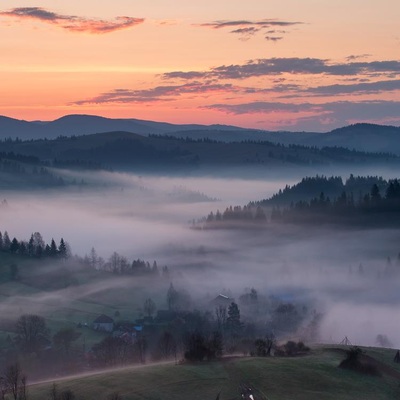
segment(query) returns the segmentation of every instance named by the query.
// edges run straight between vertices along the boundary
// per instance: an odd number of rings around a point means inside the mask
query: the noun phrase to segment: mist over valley
[[[0,93],[0,400],[391,400],[400,398],[400,72],[398,22],[400,1],[342,3],[283,0],[235,2],[225,0],[196,3],[181,0],[141,2],[52,1],[30,2],[3,0],[0,7],[1,88]]]

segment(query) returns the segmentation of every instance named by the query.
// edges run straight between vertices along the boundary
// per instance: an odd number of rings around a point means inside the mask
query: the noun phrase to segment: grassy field
[[[344,355],[343,351],[321,347],[313,350],[310,355],[296,358],[232,358],[217,362],[204,363],[193,365],[187,364],[175,365],[174,363],[132,367],[85,376],[69,378],[55,382],[60,390],[70,389],[76,394],[78,399],[95,400],[107,399],[107,395],[118,391],[124,400],[137,400],[141,399],[154,400],[214,400],[220,391],[220,400],[231,400],[241,398],[238,389],[241,383],[253,386],[269,400],[386,400],[400,398],[399,380],[385,374],[381,377],[375,377],[337,368]],[[46,398],[53,383],[49,382],[30,385],[29,392],[31,400],[41,400]],[[366,354],[388,361],[389,368],[395,365],[391,362],[393,350],[366,349]]]
[[[143,302],[146,297],[152,297],[157,304],[162,307],[169,283],[158,280],[153,285],[153,281],[141,280],[136,277],[127,277],[121,278],[109,273],[68,265],[64,266],[59,262],[43,259],[37,260],[1,252],[0,257],[0,346],[7,347],[6,338],[15,336],[15,324],[19,316],[25,314],[37,314],[46,318],[46,325],[51,329],[51,336],[61,329],[67,328],[75,328],[81,335],[74,345],[80,348],[89,348],[104,338],[105,334],[91,329],[92,322],[101,314],[105,314],[117,320],[124,320],[135,321],[141,314]],[[18,264],[19,280],[10,280],[10,264]],[[83,327],[78,329],[78,323]]]
[[[373,400],[400,399],[400,364],[393,364],[394,350],[371,348],[364,349],[367,355],[386,367],[381,377],[375,377],[337,368],[344,355],[344,349],[339,347],[331,348],[320,346],[313,349],[310,355],[293,358],[228,358],[218,362],[195,364],[181,364],[167,363],[156,365],[135,366],[122,369],[81,376],[55,380],[60,390],[70,389],[77,395],[76,400],[106,400],[111,393],[119,392],[125,400],[178,400],[215,399],[220,391],[220,400],[240,399],[239,384],[253,385],[267,400],[329,400]],[[0,347],[6,347],[10,337],[15,335],[15,319],[23,313],[38,313],[44,316],[52,334],[65,327],[77,327],[78,322],[90,324],[97,315],[104,313],[112,316],[118,310],[121,319],[133,319],[138,316],[137,308],[145,295],[143,281],[124,277],[125,284],[122,288],[119,280],[112,275],[89,270],[72,271],[76,283],[67,287],[54,287],[47,291],[42,286],[47,282],[41,280],[43,275],[48,278],[57,269],[55,265],[47,265],[40,261],[36,264],[30,260],[11,258],[6,254],[0,261],[0,308],[2,312],[0,320]],[[76,329],[83,335],[73,344],[78,348],[88,348],[103,338],[104,334],[84,326]],[[53,380],[43,383],[32,384],[29,388],[30,400],[47,400]],[[21,274],[21,280],[11,281],[9,277],[9,265],[12,261],[17,263]],[[158,301],[155,287],[151,295]],[[163,297],[167,287],[157,295]]]

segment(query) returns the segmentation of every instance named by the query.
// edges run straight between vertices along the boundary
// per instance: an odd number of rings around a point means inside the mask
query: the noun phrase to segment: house
[[[228,307],[233,301],[234,303],[234,299],[227,296],[223,294],[219,294],[218,296],[211,301],[212,306],[217,307],[221,306],[224,307]]]
[[[142,334],[143,328],[144,327],[140,325],[128,326],[126,323],[124,326],[120,326],[119,328],[120,329],[113,332],[113,337],[122,339],[123,340],[127,343],[133,344]]]
[[[112,332],[114,329],[114,320],[106,315],[102,314],[97,318],[93,321],[93,329],[95,330],[108,332]]]

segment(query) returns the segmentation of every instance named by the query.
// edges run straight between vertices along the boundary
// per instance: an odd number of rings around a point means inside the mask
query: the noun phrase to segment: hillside
[[[40,160],[36,157],[19,155],[11,152],[8,153],[0,152],[0,189],[23,189],[48,188],[59,188],[71,182],[64,180],[64,178],[52,169],[48,168],[46,164],[40,162]]]
[[[308,177],[304,178],[298,183],[291,186],[288,185],[270,198],[255,202],[254,204],[266,206],[271,205],[286,206],[299,201],[309,201],[314,198],[319,198],[323,192],[324,197],[328,197],[332,200],[338,198],[345,191],[349,196],[352,195],[356,200],[370,192],[372,185],[376,183],[383,194],[386,191],[388,182],[381,177],[365,176],[356,176],[350,175],[350,177],[344,181],[341,177],[326,177],[317,175],[316,177]]]
[[[342,148],[326,148],[320,149],[301,146],[285,146],[269,142],[249,141],[228,143],[209,140],[178,139],[170,136],[154,135],[148,137],[126,132],[110,132],[83,136],[61,137],[51,140],[21,141],[5,141],[0,144],[0,150],[10,152],[37,157],[43,161],[52,162],[57,166],[82,165],[89,163],[115,169],[140,171],[174,169],[180,171],[183,167],[187,170],[203,167],[239,167],[256,167],[261,169],[293,166],[300,167],[342,165],[352,166],[359,165],[399,165],[399,157],[383,154],[377,154],[352,151]]]
[[[124,400],[137,400],[141,399],[156,400],[202,400],[206,399],[213,400],[220,394],[220,400],[232,400],[240,398],[239,386],[243,384],[253,388],[255,400],[334,400],[351,400],[355,399],[372,400],[396,399],[400,394],[399,383],[399,368],[392,361],[394,351],[381,349],[366,349],[369,360],[375,363],[382,376],[376,377],[338,368],[339,363],[344,357],[344,350],[337,347],[333,348],[324,347],[313,350],[311,355],[302,357],[242,358],[232,358],[210,363],[174,365],[174,363],[133,367],[111,371],[100,372],[96,374],[55,381],[59,391],[70,389],[80,398],[87,400],[106,399],[108,395],[118,392]],[[35,400],[46,398],[54,382],[50,381],[45,383],[35,384],[29,387],[30,399]]]

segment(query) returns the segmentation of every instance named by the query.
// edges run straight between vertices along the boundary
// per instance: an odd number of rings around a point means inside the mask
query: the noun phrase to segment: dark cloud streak
[[[358,83],[349,85],[337,84],[324,86],[320,86],[313,88],[309,88],[304,91],[307,93],[323,96],[328,95],[333,95],[350,94],[359,93],[368,94],[400,90],[400,80],[385,80],[387,81],[382,81],[363,83]]]
[[[217,30],[227,28],[236,28],[238,29],[231,30],[230,33],[237,34],[241,35],[241,40],[246,40],[250,39],[250,37],[255,35],[258,31],[264,31],[264,34],[268,34],[271,33],[271,28],[278,27],[289,27],[299,25],[304,23],[302,22],[282,21],[274,19],[266,19],[262,20],[255,21],[245,20],[228,20],[216,21],[194,25],[196,26],[214,29]],[[271,36],[265,36],[265,39],[277,41],[282,39],[284,37],[275,38],[271,39]],[[285,31],[279,31],[282,34],[287,32]]]
[[[18,19],[30,19],[52,24],[72,32],[96,34],[101,34],[110,33],[115,31],[129,28],[145,22],[143,18],[136,18],[124,16],[117,17],[111,21],[108,20],[94,19],[69,15],[64,15],[49,11],[39,7],[21,7],[6,11],[0,12],[0,16],[7,17],[12,17]]]
[[[310,118],[328,117],[338,125],[344,125],[356,120],[358,121],[381,120],[391,118],[397,118],[400,114],[400,101],[380,101],[361,101],[357,102],[345,101],[328,102],[319,104],[306,102],[297,104],[277,102],[263,102],[263,101],[238,104],[215,104],[204,107],[206,109],[219,111],[234,115],[253,114],[267,114],[272,115],[275,113],[289,113],[293,114],[310,113],[315,115]]]
[[[117,89],[102,94],[91,99],[77,101],[72,104],[78,105],[91,104],[116,103],[141,103],[163,101],[169,101],[178,99],[183,94],[206,94],[220,92],[236,92],[237,88],[230,84],[217,84],[207,83],[194,82],[181,85],[158,86],[153,88],[141,90]]]
[[[197,24],[196,26],[204,27],[208,27],[214,29],[219,29],[228,27],[232,27],[241,26],[241,27],[250,26],[264,28],[268,28],[276,26],[281,26],[279,27],[288,26],[292,26],[296,25],[303,24],[303,22],[297,22],[283,21],[271,19],[265,19],[258,21],[241,20],[227,21],[216,21],[208,23]]]
[[[191,79],[194,74],[197,79],[202,78],[227,79],[243,79],[255,77],[281,75],[285,73],[292,74],[318,75],[321,74],[339,76],[353,76],[365,74],[385,74],[389,73],[394,74],[400,74],[400,61],[395,60],[364,62],[332,63],[327,60],[312,58],[272,58],[268,59],[251,60],[244,64],[226,65],[215,67],[207,71],[197,71],[185,72],[175,71],[162,75],[166,79],[176,78],[187,79]]]
[[[266,40],[276,42],[282,40],[283,38],[281,35],[280,37],[274,36],[265,36],[265,38]]]

